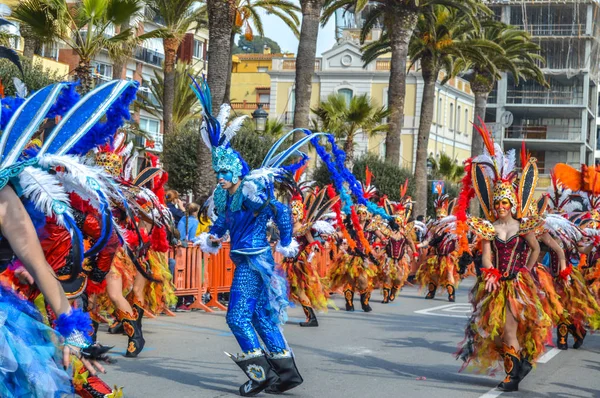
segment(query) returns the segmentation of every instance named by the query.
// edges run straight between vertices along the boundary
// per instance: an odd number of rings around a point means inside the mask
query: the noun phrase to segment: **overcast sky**
[[[283,52],[288,52],[297,53],[298,41],[286,24],[277,17],[272,15],[266,15],[266,12],[261,10],[260,13],[263,18],[264,31],[266,36],[277,42],[280,46]],[[329,50],[335,43],[335,27],[334,18],[331,18],[327,25],[323,28],[320,28],[317,46],[317,56],[320,56],[322,52]]]

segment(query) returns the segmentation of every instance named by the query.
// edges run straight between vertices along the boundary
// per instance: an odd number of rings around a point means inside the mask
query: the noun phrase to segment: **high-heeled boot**
[[[278,375],[277,380],[266,388],[265,392],[275,394],[280,394],[293,388],[294,388],[303,383],[303,379],[298,370],[294,358],[289,351],[285,353],[273,355],[267,359],[271,365],[273,369]]]
[[[123,323],[119,319],[115,317],[115,319],[109,324],[108,331],[109,334],[123,334],[124,332]]]
[[[273,369],[269,361],[262,350],[258,349],[252,352],[242,354],[234,355],[226,353],[240,368],[245,374],[250,379],[239,388],[239,392],[241,396],[255,396],[269,386],[275,383],[278,379],[278,375]]]
[[[568,348],[568,341],[567,343],[569,329],[567,324],[563,322],[562,322],[557,325],[557,348],[561,350],[567,350]]]
[[[370,307],[369,301],[371,296],[371,292],[367,290],[368,291],[361,292],[360,296],[361,306],[364,312],[371,312],[372,310],[371,305]]]
[[[520,354],[521,362],[521,366],[519,376],[520,381],[521,381],[529,374],[532,369],[532,365],[523,349],[521,349]]]
[[[348,289],[344,291],[345,302],[346,306],[346,311],[354,311],[353,298],[354,300],[354,292],[350,289]]]
[[[138,310],[134,308],[133,310],[133,314],[122,311],[117,308],[117,315],[122,321],[125,333],[128,337],[128,344],[125,356],[128,357],[137,357],[142,350],[145,344],[145,340],[143,336],[140,316],[139,318]]]
[[[577,328],[574,324],[570,324],[568,328],[569,332],[573,335],[574,340],[573,348],[576,349],[580,348],[582,345],[587,333],[583,327],[582,326],[578,327]]]
[[[390,302],[390,288],[385,288],[384,286],[383,291],[383,299],[382,304],[386,304]]]
[[[137,319],[136,319],[139,323],[140,329],[142,326],[142,321],[144,314],[144,310],[142,302],[136,296],[132,290],[128,295],[126,299],[130,304],[133,309],[136,310],[137,315]]]
[[[448,293],[448,298],[449,302],[455,302],[455,288],[453,285],[449,284],[446,286]]]
[[[393,285],[390,291],[389,297],[389,301],[392,302],[394,301],[399,290],[400,290],[398,285]]]
[[[521,359],[516,351],[513,346],[509,347],[504,344],[504,354],[503,352],[504,360],[504,364],[506,375],[505,379],[496,387],[500,390],[507,392],[518,391],[518,388],[520,380],[519,376],[521,369]]]
[[[301,322],[298,324],[302,327],[318,327],[318,322],[313,308],[312,307],[303,305],[302,307],[304,311],[306,317],[306,321],[305,322]]]
[[[426,296],[425,295],[425,299],[433,299],[435,296],[436,295],[437,285],[431,282],[428,285],[428,292]]]

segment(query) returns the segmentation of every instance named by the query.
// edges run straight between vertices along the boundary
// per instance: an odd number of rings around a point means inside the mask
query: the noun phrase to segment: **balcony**
[[[539,126],[534,126],[528,125],[526,126],[513,126],[506,128],[504,138],[507,139],[532,140],[545,140],[568,141],[581,141],[581,127],[546,126],[543,125]]]
[[[250,102],[244,101],[242,102],[231,102],[231,105],[232,109],[237,110],[256,110],[260,104],[261,106],[262,104],[262,108],[266,110],[270,109],[270,103],[266,102]]]
[[[157,13],[154,13],[147,5],[144,11],[144,17],[148,20],[161,25],[166,25],[165,21],[163,17]]]
[[[527,26],[523,25],[514,25],[518,28],[526,31],[533,36],[544,37],[569,37],[573,36],[577,37],[586,35],[586,28],[585,24],[528,24]]]
[[[144,47],[138,46],[134,52],[134,56],[137,60],[153,65],[161,67],[164,60],[164,55],[156,51],[151,50]]]
[[[576,89],[569,87],[564,90],[547,90],[543,89],[535,90],[508,90],[507,93],[506,103],[509,104],[545,105],[561,105],[582,106],[584,105],[583,96],[583,87]]]
[[[294,59],[292,60],[284,60],[282,65],[282,69],[285,70],[295,70],[296,68],[296,60]],[[319,59],[315,60],[315,66],[314,70],[319,72],[320,68],[320,62],[322,62]]]

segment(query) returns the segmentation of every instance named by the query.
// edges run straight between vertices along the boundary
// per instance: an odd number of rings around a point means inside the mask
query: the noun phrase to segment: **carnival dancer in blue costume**
[[[84,194],[103,210],[107,205],[107,195],[113,182],[108,178],[83,165],[78,158],[68,155],[69,151],[97,126],[102,129],[107,123],[97,124],[115,102],[133,83],[124,81],[114,81],[97,88],[68,109],[58,124],[45,135],[44,144],[33,152],[26,147],[39,131],[41,124],[60,108],[65,108],[65,96],[69,89],[67,84],[60,83],[41,89],[27,98],[2,99],[0,105],[2,111],[0,145],[0,229],[3,237],[10,246],[9,254],[3,253],[3,257],[9,260],[0,265],[0,272],[13,260],[13,252],[28,272],[56,316],[53,329],[46,325],[33,305],[15,294],[4,285],[0,289],[0,397],[61,397],[74,393],[71,379],[66,370],[69,365],[71,354],[81,358],[92,375],[103,369],[96,360],[105,358],[106,349],[98,345],[90,345],[91,321],[88,315],[80,310],[71,308],[62,288],[60,279],[55,276],[47,262],[38,239],[31,214],[36,212],[52,218],[60,225],[69,230],[74,247],[79,249],[79,255],[62,282],[75,280],[82,271],[82,260],[85,254],[82,244],[82,234],[76,223],[69,193]],[[62,355],[55,345],[58,341],[63,342]],[[26,209],[24,202],[33,206]]]
[[[251,171],[242,157],[230,145],[230,140],[241,126],[243,119],[238,118],[225,128],[230,109],[229,105],[223,105],[217,118],[212,116],[210,92],[204,80],[199,84],[194,81],[192,87],[203,105],[203,118],[202,139],[212,152],[213,169],[217,174],[217,186],[213,194],[214,207],[217,218],[209,232],[201,235],[196,242],[205,252],[216,253],[228,232],[231,244],[231,259],[236,265],[226,320],[243,352],[237,355],[228,354],[246,374],[250,380],[240,387],[240,396],[253,396],[267,388],[267,392],[280,393],[297,386],[304,381],[298,371],[291,351],[280,328],[286,322],[287,290],[285,275],[276,274],[274,261],[266,233],[268,220],[274,220],[280,232],[280,241],[277,246],[278,251],[288,257],[295,257],[299,246],[292,237],[293,228],[290,208],[276,200],[274,193],[274,183],[294,184],[291,172],[293,168],[282,165],[290,156],[306,157],[297,150],[311,138],[318,135],[312,133],[282,152],[277,152],[283,141],[291,135],[293,131],[281,138],[269,151],[260,168]],[[265,351],[259,341],[259,335],[266,347]]]

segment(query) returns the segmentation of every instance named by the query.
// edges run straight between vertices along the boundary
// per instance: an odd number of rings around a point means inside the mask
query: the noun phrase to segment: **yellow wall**
[[[290,90],[294,83],[295,82],[279,82],[277,85],[277,102],[275,105],[275,112],[269,112],[273,115],[280,115],[291,110],[291,105],[288,100],[290,98]],[[314,94],[314,88],[313,91]]]
[[[402,160],[401,158],[402,163],[402,167],[411,169],[413,161],[413,155],[414,135],[409,135],[403,134],[401,137],[401,144]]]
[[[239,62],[238,63],[234,63],[233,68],[233,73],[254,73],[258,72],[258,67],[267,67],[270,71],[272,68],[272,59],[256,60],[248,60],[240,59],[236,57]]]
[[[416,116],[416,111],[415,107],[416,103],[416,91],[417,89],[416,84],[406,84],[405,106],[404,111],[405,116]]]
[[[231,95],[230,96],[232,102],[241,102],[245,101],[252,102],[256,102],[257,98],[256,87],[270,87],[270,76],[266,73],[260,73],[232,73]]]
[[[69,65],[64,63],[59,62],[52,59],[41,57],[37,55],[33,55],[33,60],[34,64],[40,62],[44,70],[49,70],[56,73],[61,76],[66,76],[69,72]]]
[[[371,91],[370,96],[374,103],[375,104],[380,106],[385,104],[385,93],[387,89],[388,85],[387,83],[373,83],[371,86]]]

